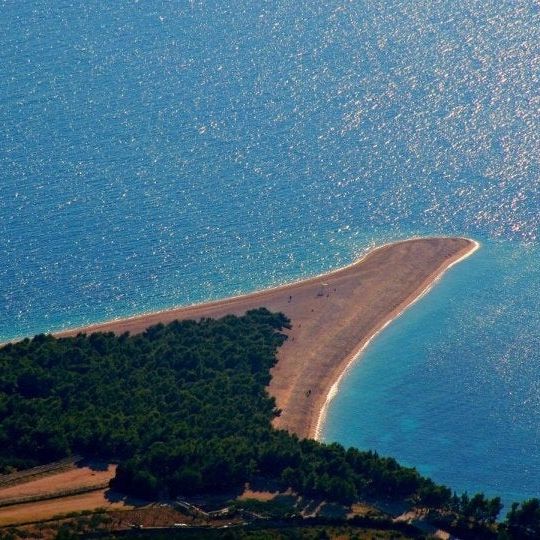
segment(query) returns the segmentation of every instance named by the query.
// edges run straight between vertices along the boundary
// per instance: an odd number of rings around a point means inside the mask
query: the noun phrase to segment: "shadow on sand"
[[[107,501],[111,503],[122,503],[126,505],[137,507],[141,507],[147,505],[151,502],[120,493],[111,489],[107,489],[104,494]]]

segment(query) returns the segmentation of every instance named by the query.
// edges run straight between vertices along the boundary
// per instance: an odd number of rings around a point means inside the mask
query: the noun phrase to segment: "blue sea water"
[[[345,378],[329,409],[322,435],[322,440],[336,440],[348,446],[376,449],[380,454],[397,456],[402,462],[459,491],[474,492],[480,488],[491,496],[502,495],[508,510],[511,502],[539,495],[540,465],[540,336],[538,330],[540,326],[537,299],[540,292],[539,251],[510,245],[494,245],[488,242],[475,255],[450,271],[431,293],[423,298],[378,337]]]
[[[375,342],[346,379],[329,412],[324,438],[388,453],[457,489],[481,489],[511,500],[540,494],[540,318],[539,226],[540,222],[540,9],[537,0],[325,0],[259,0],[121,0],[109,3],[93,0],[0,0],[0,340],[225,296],[320,272],[349,262],[374,244],[420,234],[459,234],[477,238],[484,246],[474,257],[454,268],[433,292],[392,325]]]

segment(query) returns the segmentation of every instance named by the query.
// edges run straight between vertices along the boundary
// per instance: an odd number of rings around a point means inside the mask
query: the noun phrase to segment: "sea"
[[[458,235],[478,239],[482,249],[450,270],[431,292],[387,328],[349,370],[329,408],[321,439],[390,455],[456,490],[501,495],[506,505],[540,494],[540,2],[534,0],[117,0],[0,0],[0,341],[246,292],[323,272],[351,262],[375,245],[418,235]]]

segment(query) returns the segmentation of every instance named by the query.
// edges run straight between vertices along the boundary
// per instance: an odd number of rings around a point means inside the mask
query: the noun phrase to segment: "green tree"
[[[520,540],[523,539],[536,539],[540,538],[540,499],[534,498],[520,503],[513,503],[510,511],[507,516],[506,523],[508,531],[512,539]]]

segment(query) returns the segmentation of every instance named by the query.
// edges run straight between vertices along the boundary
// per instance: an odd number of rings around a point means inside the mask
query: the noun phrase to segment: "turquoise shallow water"
[[[485,249],[450,274],[434,292],[384,333],[353,372],[331,408],[326,435],[331,439],[388,452],[459,489],[473,487],[503,494],[506,499],[538,494],[538,422],[540,394],[538,230],[540,222],[540,121],[538,112],[540,17],[537,1],[424,0],[240,1],[120,1],[110,5],[96,0],[0,0],[0,340],[219,297],[309,275],[348,263],[372,245],[417,234],[460,234],[480,239]],[[391,411],[407,411],[399,418],[381,418]],[[352,423],[356,419],[380,418],[369,425]],[[424,413],[436,409],[431,425]],[[370,373],[369,392],[361,379]],[[400,366],[386,367],[391,358]]]
[[[540,477],[540,404],[539,381],[540,320],[536,300],[540,287],[537,249],[517,249],[509,244],[497,246],[487,242],[478,253],[449,271],[428,296],[423,298],[375,339],[344,380],[330,406],[322,434],[323,440],[376,449],[382,454],[396,456],[403,462],[458,490],[471,492],[480,486],[492,496],[503,494],[507,508],[512,501],[538,495],[538,481]]]

